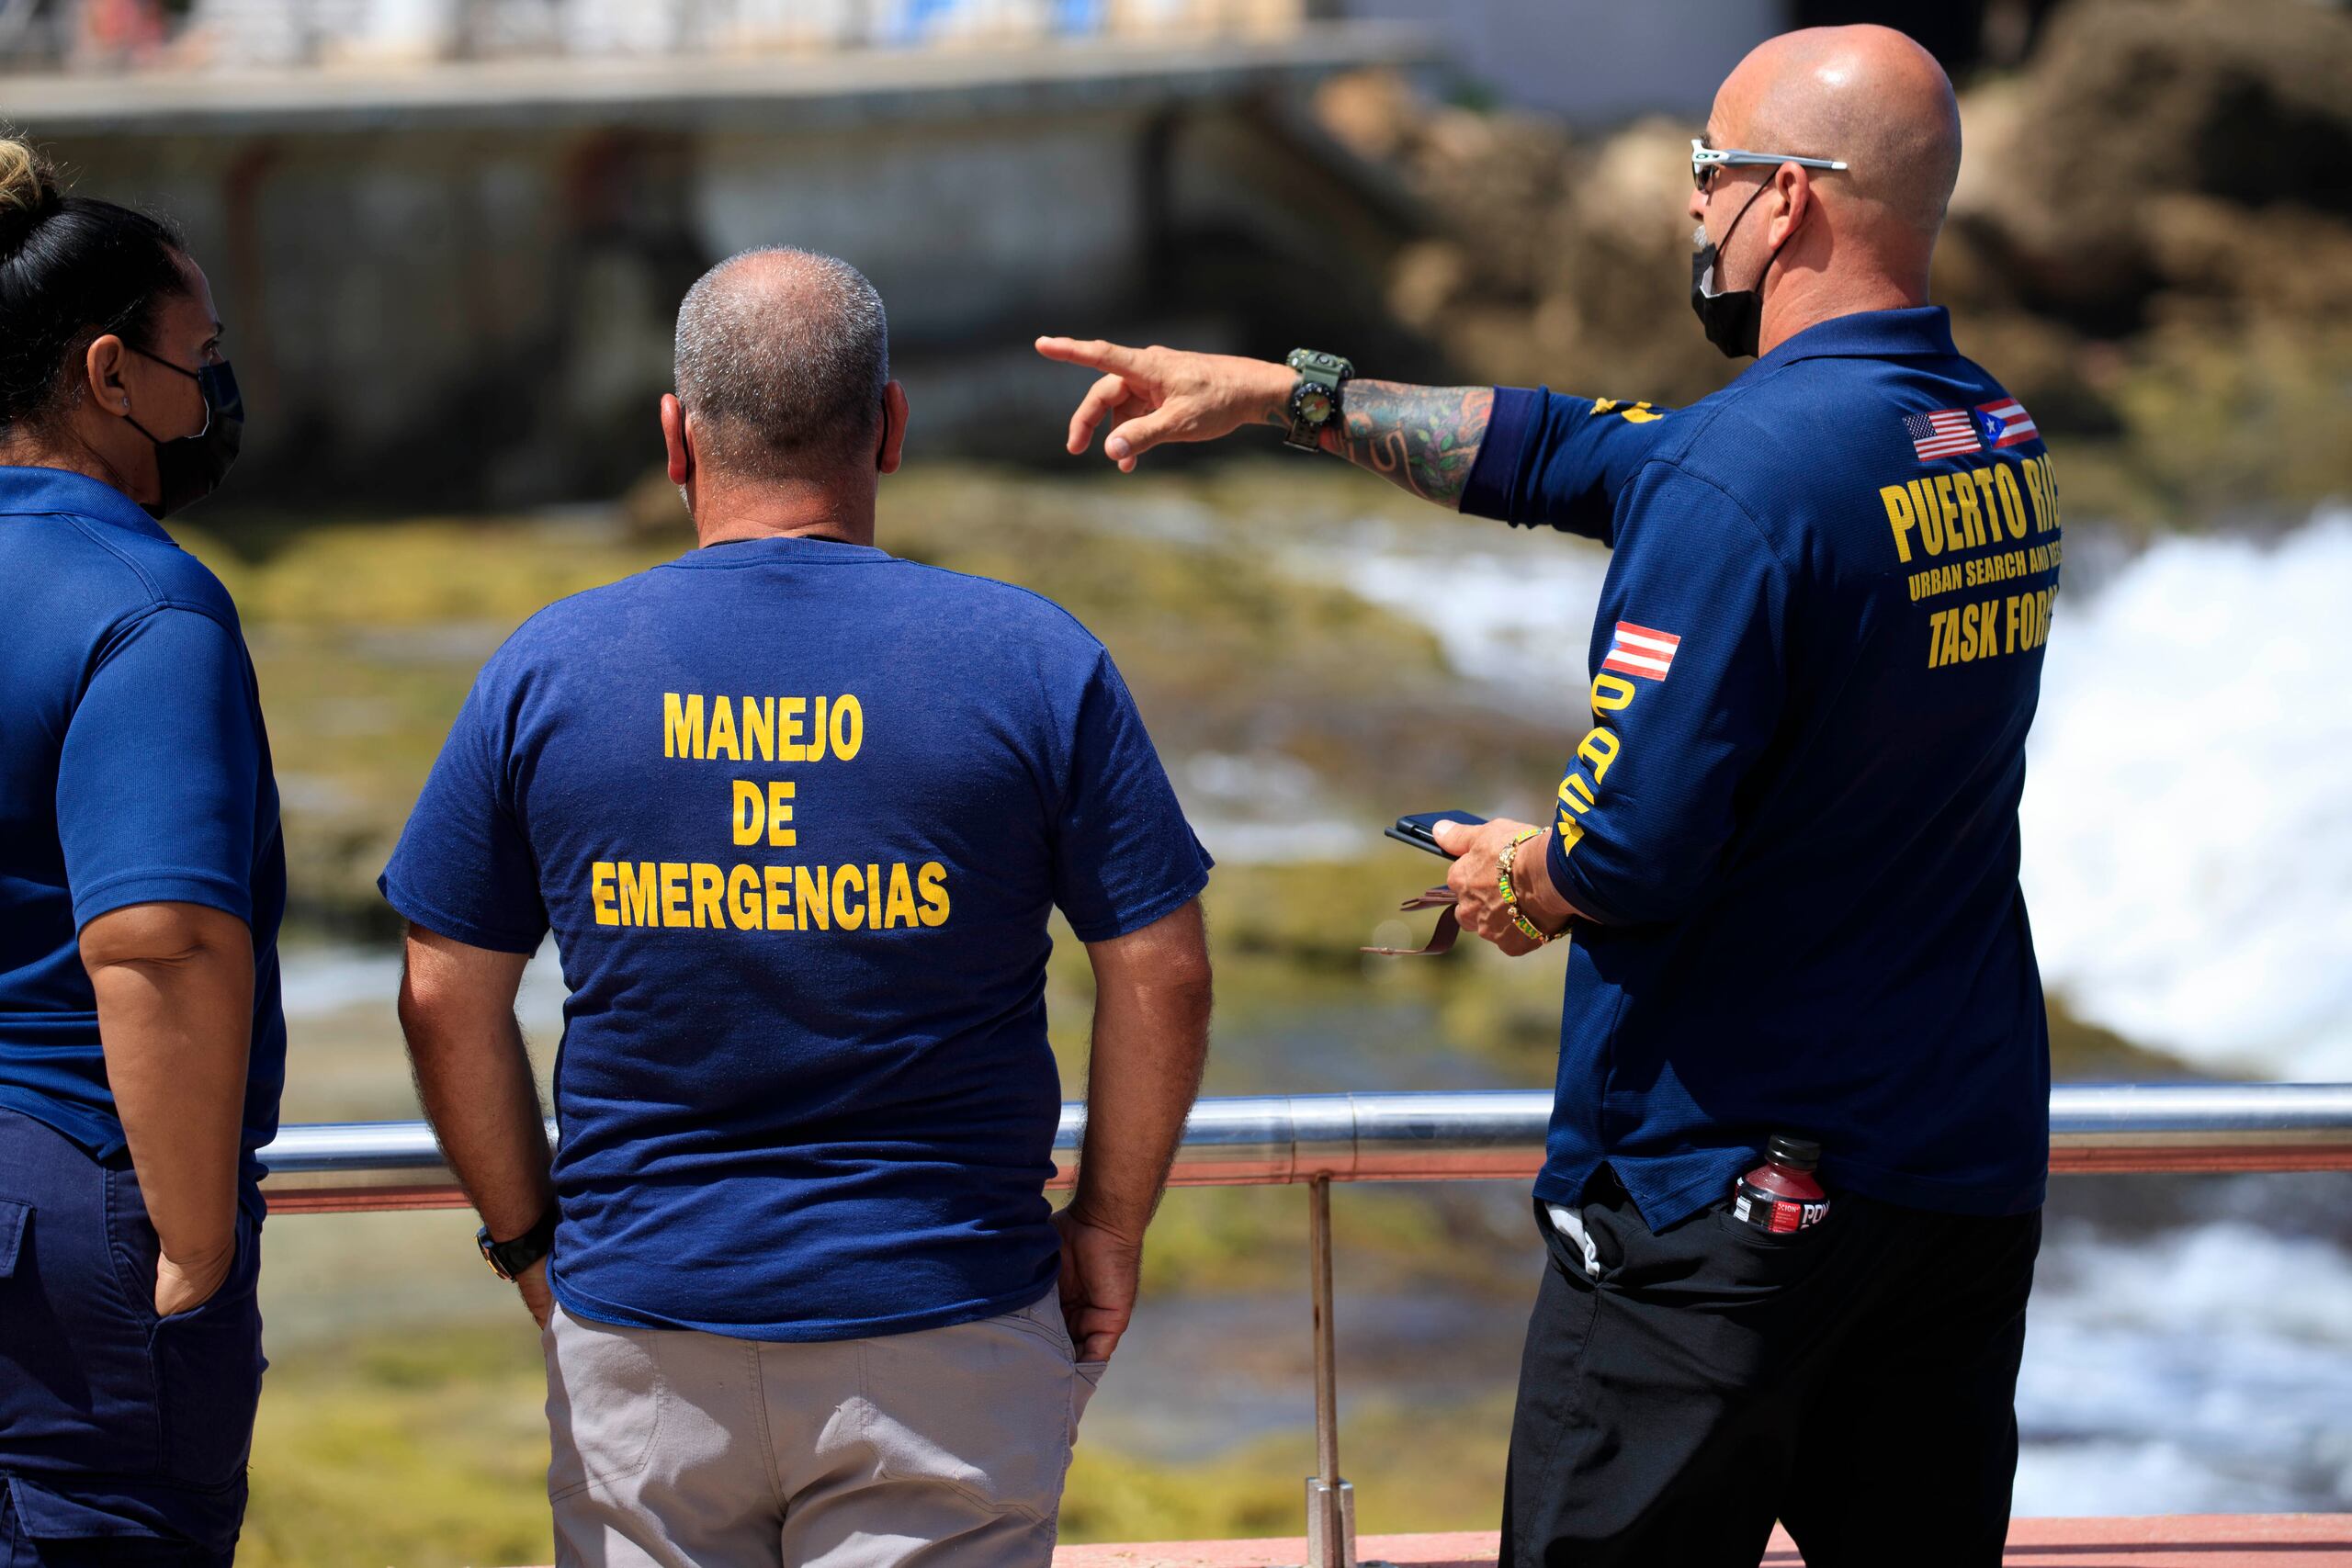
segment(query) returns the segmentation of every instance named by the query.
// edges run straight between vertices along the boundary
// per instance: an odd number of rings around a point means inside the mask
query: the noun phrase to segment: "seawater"
[[[2065,590],[2046,658],[2041,708],[2030,741],[2022,876],[2045,980],[2079,1016],[2219,1076],[2319,1080],[2352,1079],[2352,663],[2343,640],[2352,593],[2352,511],[2333,509],[2276,541],[2216,536],[2164,540],[2120,565],[2104,581]]]
[[[2326,508],[2281,537],[2178,536],[2131,554],[2095,525],[2070,525],[2068,577],[2049,645],[2021,812],[2024,886],[2045,981],[2075,1015],[2218,1077],[2352,1080],[2352,667],[2341,623],[2352,598],[2352,509]],[[1486,536],[1368,522],[1346,537],[1296,547],[1300,570],[1334,575],[1363,597],[1423,622],[1466,681],[1492,696],[1558,708],[1566,728],[1583,721],[1587,646],[1608,561],[1600,547],[1555,536]]]
[[[2352,1505],[2352,1258],[2336,1240],[2292,1234],[2267,1197],[2271,1178],[2222,1178],[2222,1194],[2250,1213],[2122,1235],[2065,1214],[2069,1194],[2061,1181],[2029,1315],[2027,1348],[2018,1396],[2022,1446],[2015,1507],[2025,1515],[2338,1510]]]
[[[2285,536],[2166,538],[2064,594],[2048,651],[2023,807],[2023,882],[2046,983],[2079,1016],[2218,1077],[2312,1081],[2352,1079],[2352,671],[2340,645],[2342,608],[2352,600],[2352,511],[2327,509]],[[2112,1235],[2087,1223],[2053,1224],[2032,1307],[2018,1404],[2024,1442],[2017,1506],[2028,1514],[2228,1511],[2352,1507],[2352,1263],[2341,1230],[2265,1197],[2288,1185],[2259,1177],[2229,1179],[2218,1199],[2239,1213],[2152,1235]],[[2342,1177],[2290,1189],[2301,1202],[2345,1209]]]
[[[2070,574],[2048,649],[2022,809],[2023,883],[2046,984],[2076,1015],[2218,1077],[2352,1080],[2352,663],[2340,638],[2352,592],[2352,510],[2331,506],[2280,537],[2172,536],[2132,553],[2094,526],[2070,525]],[[2030,1515],[2352,1507],[2352,1253],[2260,1201],[2267,1178],[2227,1179],[2245,1216],[2121,1235],[2074,1218],[2061,1181],[2033,1306],[2019,1393],[2022,1446],[2016,1506]],[[1466,678],[1580,710],[1587,641],[1607,566],[1602,551],[1564,539],[1461,539],[1373,524],[1347,546],[1307,552],[1362,595],[1427,624]]]
[[[2049,648],[2023,812],[2025,887],[2047,983],[2076,1015],[2218,1077],[2352,1079],[2352,665],[2338,649],[2343,606],[2352,603],[2352,511],[2327,510],[2283,536],[2165,538],[2134,553],[2071,525],[2069,578]],[[2352,1508],[2352,1259],[2342,1224],[2313,1222],[2313,1210],[2343,1206],[2338,1179],[2242,1177],[2163,1189],[2199,1196],[2165,1222],[2120,1224],[2058,1182],[2020,1376],[2020,1514],[2098,1514]],[[1581,710],[1586,640],[1607,565],[1604,553],[1573,541],[1379,523],[1293,545],[1295,564],[1429,626],[1478,700],[1556,705],[1566,728]],[[1348,825],[1314,817],[1320,791],[1265,758],[1178,759],[1176,776],[1219,858],[1248,860],[1258,843],[1295,847],[1304,826],[1333,854],[1352,850]],[[1170,1430],[1250,1434],[1306,1407],[1304,1388],[1261,1380],[1248,1408],[1221,1409],[1217,1380],[1170,1366],[1144,1342],[1132,1375],[1186,1409],[1154,1416]],[[287,1004],[297,1020],[390,998],[398,964],[378,953],[317,949],[288,954]],[[544,1043],[560,1029],[561,981],[551,950],[532,963],[521,1004],[526,1027]],[[1300,820],[1218,822],[1216,803],[1295,803]],[[1476,1337],[1510,1337],[1515,1314],[1476,1309]],[[1355,1303],[1358,1324],[1420,1310],[1394,1301]],[[1380,1396],[1378,1371],[1351,1378],[1351,1401]],[[1188,1308],[1163,1305],[1172,1355]],[[1484,1376],[1508,1378],[1508,1354],[1476,1360]],[[1296,1315],[1289,1299],[1264,1303],[1271,1323]],[[1473,1310],[1432,1299],[1429,1313]]]

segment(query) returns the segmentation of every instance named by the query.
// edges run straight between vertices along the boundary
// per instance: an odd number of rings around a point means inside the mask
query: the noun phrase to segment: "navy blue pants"
[[[158,1244],[129,1161],[101,1163],[41,1122],[0,1109],[0,1568],[130,1564],[212,1565],[231,1562],[245,1506],[247,1461],[264,1364],[256,1293],[261,1227],[253,1203],[239,1219],[236,1258],[220,1292],[197,1309],[159,1321],[152,1304]]]

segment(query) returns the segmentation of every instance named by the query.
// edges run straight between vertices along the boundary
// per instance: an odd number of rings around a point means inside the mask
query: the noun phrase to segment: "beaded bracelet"
[[[1519,908],[1511,874],[1517,851],[1521,845],[1541,835],[1541,829],[1529,829],[1516,837],[1502,851],[1498,860],[1498,886],[1505,907],[1505,912],[1522,935],[1540,946],[1553,941],[1557,933],[1545,932],[1532,923]]]

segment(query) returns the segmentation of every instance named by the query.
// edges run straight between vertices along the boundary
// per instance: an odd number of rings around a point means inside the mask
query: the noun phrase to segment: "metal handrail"
[[[1529,1179],[1542,1167],[1553,1097],[1541,1091],[1270,1096],[1203,1100],[1193,1110],[1170,1179],[1177,1186],[1306,1183],[1309,1198],[1309,1287],[1315,1354],[1317,1474],[1306,1482],[1308,1568],[1357,1568],[1352,1487],[1340,1476],[1329,1194],[1332,1181]],[[2059,1086],[2051,1092],[2051,1168],[2054,1172],[2352,1170],[2352,1084],[2178,1083]],[[465,1200],[423,1122],[293,1125],[260,1153],[270,1172],[263,1186],[273,1212],[345,1212],[463,1206]],[[1074,1183],[1085,1126],[1085,1104],[1064,1104],[1055,1144],[1053,1188]]]
[[[1170,1179],[1178,1186],[1284,1184],[1316,1181],[1527,1179],[1541,1168],[1553,1097],[1540,1090],[1238,1097],[1204,1100],[1193,1110]],[[2352,1170],[2352,1084],[2175,1083],[2058,1086],[2051,1093],[2051,1167],[2055,1173]],[[413,1121],[290,1125],[260,1156],[271,1171],[263,1188],[273,1212],[344,1212],[462,1206],[465,1201],[426,1124]],[[1082,1101],[1065,1104],[1055,1145],[1055,1188],[1074,1182],[1086,1113]]]

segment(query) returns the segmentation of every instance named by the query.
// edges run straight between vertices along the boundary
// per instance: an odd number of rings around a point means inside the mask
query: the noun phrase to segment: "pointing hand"
[[[1236,356],[1191,353],[1160,347],[1131,348],[1098,340],[1040,337],[1035,345],[1045,357],[1103,372],[1073,413],[1065,445],[1073,455],[1084,453],[1105,421],[1112,423],[1103,451],[1125,472],[1132,472],[1141,454],[1162,443],[1214,441],[1248,423],[1287,424],[1287,400],[1295,377],[1286,365]]]

